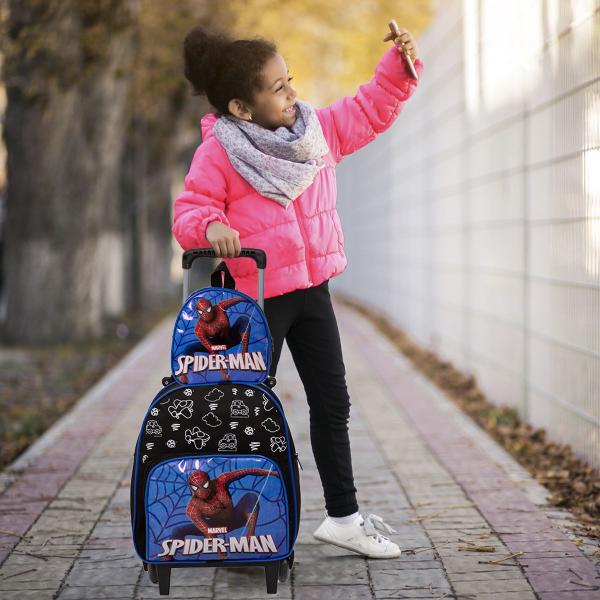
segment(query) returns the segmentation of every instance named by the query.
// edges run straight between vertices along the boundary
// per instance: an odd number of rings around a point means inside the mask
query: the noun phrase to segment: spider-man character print
[[[207,298],[201,298],[196,301],[194,308],[198,316],[194,332],[197,339],[190,342],[183,347],[180,355],[192,355],[197,352],[206,352],[210,354],[216,354],[224,346],[228,349],[240,343],[242,355],[247,353],[251,330],[250,319],[245,315],[238,315],[236,320],[230,324],[226,309],[235,304],[247,300],[241,296],[233,298],[225,299],[216,304],[212,304]],[[187,383],[189,378],[185,372],[177,376],[180,382]],[[221,366],[220,371],[225,381],[230,379],[229,375]]]
[[[242,527],[247,527],[246,536],[250,537],[255,535],[255,529],[260,509],[259,494],[249,491],[243,494],[234,507],[228,488],[230,483],[248,475],[269,476],[279,477],[279,472],[258,468],[246,468],[222,473],[212,480],[207,472],[199,470],[191,472],[187,480],[192,494],[187,506],[186,513],[194,525],[179,526],[171,535],[175,538],[182,538],[186,535],[198,535],[198,531],[206,538],[217,537],[209,532],[209,528],[221,526],[226,526],[229,532]],[[226,554],[218,550],[217,554],[219,559],[226,559]]]

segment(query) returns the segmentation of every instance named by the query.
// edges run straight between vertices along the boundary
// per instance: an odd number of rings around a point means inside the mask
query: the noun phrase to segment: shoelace
[[[364,519],[363,524],[366,535],[375,537],[378,542],[382,539],[386,540],[390,539],[385,536],[380,534],[379,531],[386,533],[394,533],[397,531],[383,521],[383,519],[379,516],[371,513]]]

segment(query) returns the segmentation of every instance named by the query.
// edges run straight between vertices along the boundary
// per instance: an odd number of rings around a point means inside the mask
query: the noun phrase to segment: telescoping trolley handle
[[[199,258],[218,258],[215,251],[211,248],[196,248],[185,251],[182,257],[183,279],[183,303],[189,295],[189,290],[190,284],[189,280],[191,267],[194,261]],[[258,303],[264,311],[264,270],[266,267],[266,254],[263,249],[247,248],[242,248],[240,254],[234,258],[248,257],[255,260],[258,270]]]

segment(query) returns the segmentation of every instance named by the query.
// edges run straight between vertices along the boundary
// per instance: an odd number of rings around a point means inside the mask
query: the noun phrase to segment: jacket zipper
[[[298,210],[296,208],[296,200],[292,201],[292,205],[293,203],[296,216],[299,226],[303,240],[305,248],[305,259],[308,275],[309,283],[309,287],[313,285],[312,277],[310,272],[309,251],[307,240],[302,222],[302,220],[299,216]]]

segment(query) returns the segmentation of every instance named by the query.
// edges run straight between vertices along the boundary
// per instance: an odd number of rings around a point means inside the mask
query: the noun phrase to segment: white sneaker
[[[398,545],[379,532],[395,533],[395,530],[385,523],[382,518],[374,514],[369,514],[365,519],[359,514],[353,523],[345,524],[338,524],[327,516],[313,534],[314,538],[320,541],[332,544],[365,555],[370,558],[398,558],[401,554],[401,550]]]

